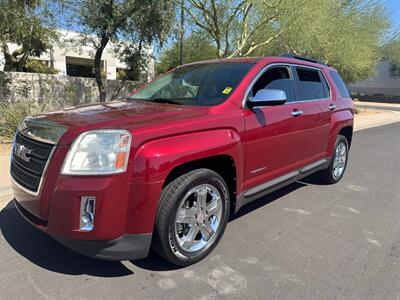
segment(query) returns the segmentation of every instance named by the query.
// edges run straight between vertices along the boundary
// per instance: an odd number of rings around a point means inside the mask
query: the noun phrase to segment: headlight
[[[107,129],[102,130],[94,130],[83,133],[75,140],[68,153],[62,168],[61,174],[66,175],[99,175],[121,173],[126,171],[131,143],[131,135],[127,130]]]

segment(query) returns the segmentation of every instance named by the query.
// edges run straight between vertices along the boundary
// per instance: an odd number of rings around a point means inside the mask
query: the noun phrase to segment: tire
[[[221,176],[212,170],[206,169],[197,169],[178,177],[163,188],[160,199],[157,212],[153,244],[153,248],[155,252],[173,264],[180,266],[187,266],[195,263],[206,257],[216,246],[224,233],[229,216],[230,204],[229,193],[227,185]]]
[[[349,145],[347,139],[343,135],[338,135],[336,141],[335,146],[329,167],[326,169],[316,173],[316,178],[326,183],[330,184],[334,184],[340,181],[344,174],[347,165],[348,159]],[[344,151],[344,162],[339,153],[342,148]],[[339,158],[341,167],[339,173],[336,168],[338,167],[337,163]]]

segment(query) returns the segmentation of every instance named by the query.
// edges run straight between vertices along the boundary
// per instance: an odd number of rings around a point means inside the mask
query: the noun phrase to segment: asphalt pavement
[[[0,211],[0,299],[237,299],[399,299],[400,293],[400,122],[389,125],[363,130],[355,133],[347,171],[342,181],[335,185],[323,185],[311,180],[299,182],[258,200],[243,208],[229,224],[222,240],[213,253],[203,261],[193,266],[177,269],[154,255],[142,260],[130,262],[107,262],[90,259],[71,252],[24,221],[18,214],[11,202]]]

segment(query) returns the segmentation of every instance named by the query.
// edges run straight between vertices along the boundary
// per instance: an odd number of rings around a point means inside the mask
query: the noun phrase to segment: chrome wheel
[[[332,170],[332,174],[335,179],[336,179],[340,178],[343,174],[346,165],[347,157],[347,148],[345,143],[344,142],[340,142],[336,148],[335,153]]]
[[[214,242],[217,235],[218,230],[220,226],[223,210],[222,198],[220,193],[217,188],[209,184],[202,184],[190,190],[179,204],[175,219],[175,237],[180,247],[187,252],[195,252],[203,249]]]

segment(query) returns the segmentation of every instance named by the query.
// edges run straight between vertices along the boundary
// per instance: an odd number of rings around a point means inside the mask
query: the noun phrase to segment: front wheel
[[[155,227],[155,237],[153,247],[156,252],[172,263],[181,266],[186,266],[199,261],[208,255],[213,249],[221,238],[225,229],[229,216],[229,195],[228,188],[222,177],[212,170],[206,169],[197,169],[181,176],[177,178],[163,188],[160,200]]]
[[[348,153],[349,147],[347,139],[343,135],[338,135],[336,141],[334,150],[329,167],[326,169],[321,171],[316,174],[317,178],[327,183],[332,183],[330,184],[336,183],[341,180],[344,174],[347,165],[348,157]]]

